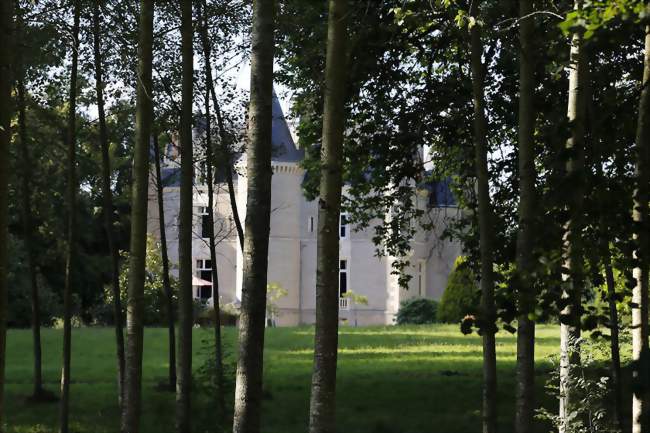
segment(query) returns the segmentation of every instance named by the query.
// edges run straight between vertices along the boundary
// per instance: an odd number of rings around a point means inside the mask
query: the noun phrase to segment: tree
[[[71,339],[72,291],[75,284],[77,257],[76,245],[77,229],[76,215],[77,211],[77,186],[76,159],[76,112],[79,47],[79,33],[81,6],[81,0],[73,0],[74,11],[72,35],[70,83],[66,141],[67,147],[67,185],[66,189],[67,207],[67,237],[65,275],[64,300],[63,359],[61,378],[61,400],[60,433],[69,433],[69,417],[71,366]]]
[[[473,126],[474,130],[475,166],[477,182],[477,191],[480,255],[481,268],[480,273],[480,285],[481,295],[480,318],[483,347],[483,386],[482,403],[483,433],[496,433],[497,409],[497,384],[495,339],[496,325],[496,317],[494,295],[494,266],[492,230],[493,219],[489,188],[487,121],[485,114],[484,76],[485,67],[482,62],[483,46],[481,31],[483,24],[477,17],[479,13],[480,1],[473,1],[468,15],[475,18],[475,24],[470,26],[470,39],[472,86],[474,111]]]
[[[561,420],[560,433],[568,431],[573,403],[572,391],[576,388],[571,382],[571,371],[575,371],[580,361],[578,341],[581,334],[581,315],[583,287],[585,282],[582,247],[583,213],[585,189],[584,184],[584,146],[586,126],[586,83],[587,66],[583,46],[582,30],[578,29],[571,34],[570,65],[567,117],[570,129],[570,136],[566,142],[566,148],[569,159],[566,166],[567,183],[572,185],[567,201],[569,220],[565,225],[563,252],[566,271],[566,287],[562,296],[565,304],[560,316],[561,328],[560,357],[560,396],[559,415]],[[575,0],[573,9],[579,12],[582,10],[582,0]]]
[[[7,292],[8,260],[8,200],[9,192],[8,188],[9,172],[8,158],[4,157],[0,159],[0,431],[4,430],[3,426],[5,370],[7,306],[8,300]],[[0,151],[4,155],[8,155],[11,138],[10,124],[12,111],[11,102],[12,73],[13,65],[12,53],[13,33],[13,2],[9,0],[0,2]]]
[[[153,113],[152,94],[153,21],[154,9],[154,0],[141,0],[140,5],[136,105],[136,136],[133,168],[131,222],[128,293],[127,298],[127,330],[124,393],[121,426],[122,433],[138,433],[140,426],[141,394],[143,339],[144,294],[146,250],[149,155]]]
[[[343,136],[345,124],[346,69],[347,58],[347,0],[329,0],[327,47],[325,70],[325,89],[323,115],[320,188],[318,211],[315,342],[310,407],[309,433],[334,433],[336,429],[336,378],[338,339],[339,301],[339,225],[341,209],[341,198],[343,182]]]
[[[102,161],[102,189],[104,225],[111,263],[111,269],[113,300],[113,310],[116,344],[118,379],[118,400],[121,406],[124,392],[124,373],[125,365],[124,338],[122,326],[122,311],[119,281],[119,252],[115,244],[113,232],[113,201],[110,183],[111,179],[111,171],[109,155],[109,146],[104,103],[104,85],[101,48],[100,17],[100,5],[99,0],[94,0],[93,5],[93,47],[98,115],[99,137]]]
[[[179,335],[177,379],[176,412],[176,429],[178,433],[189,433],[191,429],[192,347],[193,307],[192,280],[193,176],[192,110],[193,94],[193,50],[192,1],[184,0],[181,4],[181,36],[182,78],[180,119],[181,173],[179,223]]]
[[[634,194],[634,206],[633,210],[635,249],[634,253],[636,264],[633,272],[635,281],[632,300],[633,306],[632,312],[633,366],[633,392],[632,429],[633,433],[647,432],[650,427],[650,386],[649,382],[650,350],[648,346],[648,276],[650,257],[650,238],[648,222],[650,218],[648,208],[650,192],[650,91],[648,87],[650,83],[650,25],[645,25],[645,46],[642,88],[639,104],[636,143],[636,182]]]
[[[154,140],[153,145],[154,150],[156,183],[155,182],[157,196],[159,223],[162,266],[163,290],[165,295],[166,303],[168,335],[168,360],[169,364],[168,379],[168,384],[170,391],[175,390],[177,378],[176,369],[176,337],[175,330],[173,293],[170,280],[169,258],[168,257],[167,242],[163,192],[164,188],[161,171],[161,158],[157,131],[153,135]]]
[[[233,433],[256,433],[260,431],[263,374],[263,358],[268,258],[268,245],[270,226],[271,189],[272,113],[275,0],[254,0],[251,36],[252,41],[250,99],[248,120],[247,173],[247,205],[245,222],[244,263],[239,335],[239,348],[236,378],[235,404]]]
[[[221,332],[221,323],[220,304],[218,272],[215,235],[214,230],[215,225],[214,210],[214,176],[215,162],[212,142],[211,125],[210,98],[214,92],[210,59],[210,48],[208,34],[208,12],[205,0],[202,1],[202,17],[200,30],[205,66],[205,116],[206,120],[205,153],[206,178],[208,197],[208,234],[210,256],[212,271],[212,294],[214,314],[215,351],[216,373],[216,383],[219,393],[217,397],[219,416],[223,419],[225,412],[225,392],[223,366],[223,346]],[[230,171],[230,161],[228,161],[226,170]]]
[[[515,433],[527,433],[532,431],[534,404],[534,351],[535,323],[532,317],[535,301],[534,261],[533,250],[535,245],[534,228],[536,200],[535,144],[534,140],[535,122],[534,100],[535,78],[535,53],[532,48],[534,35],[533,31],[532,0],[519,0],[519,90],[518,149],[519,187],[518,226],[516,250],[516,287],[518,294],[518,316],[516,378],[517,382],[516,396]]]

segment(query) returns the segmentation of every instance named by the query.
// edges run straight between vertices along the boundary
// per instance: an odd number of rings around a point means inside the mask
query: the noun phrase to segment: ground
[[[480,431],[481,372],[481,346],[479,336],[465,336],[453,325],[341,328],[338,379],[338,424],[340,433],[467,433]],[[265,395],[262,426],[265,433],[301,433],[306,431],[312,358],[313,327],[267,329],[265,367]],[[119,420],[116,398],[114,335],[110,328],[85,328],[73,330],[72,397],[71,415],[73,431],[80,433],[118,432]],[[9,433],[57,432],[58,404],[33,404],[27,402],[32,371],[30,330],[10,330],[8,338],[7,358],[6,417]],[[166,329],[146,329],[143,382],[143,433],[173,432],[174,394],[155,389],[167,372]],[[498,335],[500,423],[503,431],[511,431],[514,399],[515,336],[502,331]],[[47,388],[58,392],[61,357],[61,330],[43,330],[44,374]],[[536,346],[539,394],[543,394],[543,383],[550,367],[547,359],[559,348],[559,329],[555,326],[540,326],[537,331]],[[214,411],[206,397],[200,397],[195,408],[197,431],[210,431],[205,426],[214,425]],[[196,329],[194,333],[195,367],[202,365],[209,350],[202,341],[212,338],[211,330]],[[231,353],[236,336],[234,328],[227,328],[225,334]],[[545,396],[540,402],[551,407],[553,401]],[[540,432],[550,430],[540,425]]]

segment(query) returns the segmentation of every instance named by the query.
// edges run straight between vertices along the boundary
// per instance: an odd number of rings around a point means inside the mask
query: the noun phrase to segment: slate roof
[[[292,137],[276,93],[273,90],[272,109],[272,160],[276,162],[300,162],[304,157],[304,150],[297,148]]]

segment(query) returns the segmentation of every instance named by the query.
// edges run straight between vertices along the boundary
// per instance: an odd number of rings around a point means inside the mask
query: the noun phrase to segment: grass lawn
[[[433,326],[341,328],[338,377],[338,424],[340,433],[467,433],[480,432],[481,371],[481,346],[479,336],[463,336],[456,326],[437,325]],[[263,431],[270,433],[303,433],[307,427],[312,359],[313,327],[268,329],[266,335],[265,368],[265,398],[262,419]],[[119,415],[116,405],[115,363],[113,330],[108,328],[83,328],[73,330],[73,349],[71,399],[71,416],[73,431],[81,433],[119,432]],[[8,337],[7,359],[6,418],[9,432],[56,432],[58,419],[58,403],[31,405],[25,401],[31,390],[32,361],[31,354],[31,335],[29,330],[10,330]],[[156,390],[156,384],[167,375],[166,329],[146,329],[143,377],[143,433],[173,432],[174,394]],[[514,371],[516,337],[500,331],[497,340],[501,432],[511,431],[515,388]],[[58,393],[61,358],[61,330],[43,330],[44,378],[47,388]],[[537,333],[536,346],[538,395],[542,396],[549,355],[557,352],[559,345],[559,329],[554,326],[540,326]],[[208,399],[203,396],[196,404],[196,424],[210,425],[215,414]],[[212,337],[210,330],[196,329],[194,334],[195,366],[202,365],[206,351],[201,342]],[[225,338],[232,349],[236,337],[236,329],[226,328]],[[552,405],[552,400],[540,396],[542,403]],[[540,432],[550,430],[540,425]]]

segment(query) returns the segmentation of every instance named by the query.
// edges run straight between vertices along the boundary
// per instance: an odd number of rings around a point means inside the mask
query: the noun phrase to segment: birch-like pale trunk
[[[127,304],[125,379],[121,429],[122,433],[138,433],[140,429],[140,418],[142,402],[142,367],[143,345],[144,295],[146,256],[147,217],[149,160],[150,139],[152,132],[153,109],[152,98],[153,21],[154,9],[154,0],[140,0],[140,7],[137,74],[135,143],[133,169],[130,247]]]
[[[251,69],[248,139],[246,152],[247,166],[247,201],[245,229],[243,279],[239,334],[239,347],[236,380],[233,433],[260,433],[263,374],[263,358],[266,306],[266,294],[271,201],[272,109],[275,0],[254,0],[253,5]]]
[[[569,272],[563,276],[565,288],[562,296],[566,304],[560,314],[560,358],[559,413],[560,418],[559,433],[565,433],[570,427],[570,414],[577,409],[573,400],[574,385],[571,376],[580,363],[579,348],[577,344],[581,334],[580,324],[582,299],[585,281],[584,273],[582,241],[581,237],[583,221],[584,185],[584,154],[586,123],[586,93],[587,87],[586,78],[588,73],[586,59],[583,49],[583,39],[580,31],[575,31],[571,36],[567,117],[571,133],[565,145],[568,156],[565,173],[568,184],[573,185],[567,196],[567,208],[569,219],[565,226],[563,241],[564,268]],[[573,9],[579,12],[582,8],[582,0],[575,0]]]
[[[81,6],[81,0],[74,0],[74,12],[72,33],[71,62],[70,82],[66,141],[67,149],[67,185],[66,189],[67,231],[65,278],[63,297],[63,314],[64,318],[63,333],[63,354],[61,378],[60,423],[60,433],[69,433],[69,416],[71,369],[71,339],[72,291],[75,284],[75,275],[77,264],[77,253],[76,249],[77,227],[76,221],[77,201],[76,146],[76,112],[79,33]]]
[[[101,31],[100,26],[101,16],[99,0],[93,0],[93,42],[94,64],[98,113],[99,137],[102,160],[102,171],[101,176],[104,225],[109,252],[111,259],[111,268],[113,303],[113,316],[115,332],[118,381],[118,396],[119,404],[122,405],[124,390],[124,380],[125,358],[124,339],[122,319],[122,309],[119,276],[119,253],[115,243],[113,231],[113,202],[110,184],[111,180],[111,174],[108,136],[105,111],[103,70],[101,50]]]
[[[481,270],[480,286],[481,292],[481,323],[483,351],[482,427],[483,433],[497,433],[497,381],[495,335],[496,329],[496,319],[494,295],[494,280],[493,213],[489,190],[487,123],[485,112],[484,78],[485,72],[485,66],[482,61],[483,45],[481,34],[482,25],[479,16],[480,0],[476,0],[471,4],[470,15],[476,19],[476,24],[470,28],[471,69],[474,113],[473,124],[474,131],[475,165],[477,184],[479,239]]]
[[[516,281],[518,309],[515,429],[516,433],[532,433],[535,402],[534,352],[535,322],[531,316],[534,311],[536,296],[533,277],[535,262],[533,254],[534,242],[536,198],[535,181],[536,181],[534,132],[535,126],[534,96],[535,82],[534,74],[536,54],[533,49],[534,34],[533,19],[531,15],[533,8],[533,0],[519,0],[519,40],[520,44],[519,57],[520,75],[519,79],[518,140],[519,187],[518,226],[516,249]]]
[[[6,338],[8,291],[7,279],[8,275],[8,218],[9,190],[8,186],[9,172],[8,158],[4,157],[0,159],[0,432],[2,432],[5,421],[4,414],[4,401]],[[0,1],[0,152],[4,155],[9,155],[9,151],[11,139],[11,133],[10,124],[12,115],[11,94],[13,65],[12,48],[14,28],[13,19],[14,8],[12,0]]]
[[[176,433],[191,433],[192,343],[193,315],[192,277],[193,204],[193,154],[192,131],[193,73],[193,44],[192,1],[184,0],[181,3],[181,45],[182,67],[181,109],[180,118],[180,146],[181,164],[179,226],[179,327],[178,338],[176,402]]]
[[[650,26],[645,26],[645,39],[644,68],[636,137],[636,149],[637,159],[635,172],[636,186],[634,193],[634,199],[633,218],[635,226],[634,238],[635,244],[634,256],[636,263],[633,274],[636,281],[632,296],[632,334],[633,384],[632,433],[647,433],[650,429],[650,403],[649,370],[650,366],[648,340],[648,275],[650,256],[650,231],[648,209],[650,182],[650,109],[650,67]]]

